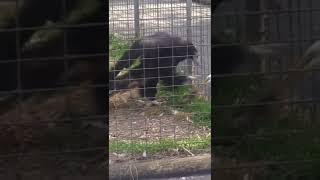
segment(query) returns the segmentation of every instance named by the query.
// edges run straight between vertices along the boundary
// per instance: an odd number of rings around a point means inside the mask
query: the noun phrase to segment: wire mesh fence
[[[139,164],[139,160],[152,160],[153,164],[156,159],[191,156],[210,152],[211,104],[210,83],[206,83],[205,79],[211,72],[210,66],[211,60],[210,42],[211,38],[210,23],[210,6],[196,3],[191,1],[163,0],[127,0],[125,1],[109,1],[109,84],[110,88],[109,95],[109,163],[110,167],[116,166],[117,162],[131,162]],[[145,171],[154,172],[145,166]],[[155,172],[159,174],[165,175],[164,172]],[[158,169],[162,169],[161,162]],[[140,176],[147,172],[140,172]]]
[[[214,98],[213,98],[215,131],[214,140],[214,169],[213,176],[217,179],[313,179],[318,177],[319,160],[318,156],[319,152],[316,143],[319,136],[318,129],[319,106],[318,99],[319,94],[318,83],[319,75],[317,69],[319,65],[318,59],[318,30],[319,2],[311,0],[306,1],[292,0],[261,0],[257,1],[251,0],[234,1],[220,1],[213,15],[213,69]]]
[[[64,1],[15,0],[17,1],[0,1],[0,76],[1,82],[0,91],[0,126],[1,130],[0,141],[0,179],[49,179],[53,177],[57,179],[78,179],[80,173],[83,179],[100,179],[105,178],[105,167],[96,168],[106,162],[104,156],[106,136],[107,86],[106,69],[107,65],[106,44],[107,29],[105,10],[107,9],[107,4],[102,0]]]

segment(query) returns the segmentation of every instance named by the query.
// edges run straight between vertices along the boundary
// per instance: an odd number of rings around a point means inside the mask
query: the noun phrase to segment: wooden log
[[[135,179],[148,178],[166,178],[174,176],[185,176],[195,174],[203,173],[207,173],[211,171],[211,154],[205,154],[203,155],[199,155],[191,157],[179,158],[174,158],[157,160],[141,162],[129,162],[114,164],[109,165],[109,180],[118,179],[130,179],[137,178]]]

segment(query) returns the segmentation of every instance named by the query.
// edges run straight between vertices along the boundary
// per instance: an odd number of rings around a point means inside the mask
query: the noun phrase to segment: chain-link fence
[[[319,175],[319,150],[317,145],[319,120],[319,105],[318,101],[319,91],[317,66],[319,66],[319,48],[318,21],[320,2],[312,0],[301,1],[297,0],[233,0],[220,2],[214,12],[213,31],[213,73],[214,95],[213,99],[214,119],[214,168],[213,177],[219,179],[317,179]]]
[[[196,173],[210,168],[210,142],[211,117],[210,84],[206,79],[211,73],[211,59],[210,42],[211,38],[210,23],[210,5],[199,4],[188,0],[183,1],[173,0],[123,0],[119,1],[111,0],[109,4],[109,82],[110,89],[109,94],[109,161],[111,177],[115,178],[122,175],[124,179],[128,174],[134,177],[163,176],[175,173],[185,172],[187,168],[191,168],[190,173]],[[139,160],[148,160],[149,164],[142,165]],[[179,157],[181,161],[172,161],[172,157]],[[126,167],[119,166],[119,161],[125,163]],[[183,159],[189,156],[194,156],[189,159]],[[128,165],[131,164],[131,172]]]
[[[104,152],[107,151],[105,143],[107,126],[106,120],[107,82],[106,67],[107,69],[106,43],[107,32],[106,15],[107,3],[100,0],[64,1],[21,0],[0,1],[0,77],[1,81],[0,94],[0,179],[105,179],[106,163]]]

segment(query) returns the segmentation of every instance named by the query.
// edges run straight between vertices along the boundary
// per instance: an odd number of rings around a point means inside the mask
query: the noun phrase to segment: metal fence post
[[[134,0],[134,22],[135,36],[136,38],[140,37],[140,27],[139,12],[139,0]]]
[[[187,27],[187,40],[190,42],[192,42],[192,32],[191,27],[192,21],[191,16],[192,18],[192,0],[187,0],[186,9],[187,19],[186,23],[187,25],[186,29]],[[188,74],[192,74],[192,62],[193,64],[192,60],[188,59],[187,62],[187,72]]]

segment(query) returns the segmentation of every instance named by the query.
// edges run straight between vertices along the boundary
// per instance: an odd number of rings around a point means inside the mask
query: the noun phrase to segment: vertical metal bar
[[[68,52],[67,35],[67,30],[65,27],[63,30],[63,56],[64,68],[65,74],[68,74],[69,70],[68,63],[69,59],[67,58]],[[65,97],[65,101],[67,117],[66,117],[67,119],[71,117],[70,102],[70,97],[68,93]],[[63,0],[61,2],[62,8],[62,12],[61,12],[63,20],[67,15],[67,0]],[[68,78],[65,83],[65,84],[68,88],[70,81],[69,83]]]
[[[171,29],[171,35],[173,35],[174,31],[174,27],[173,18],[174,16],[173,11],[174,13],[173,6],[173,0],[171,0],[170,4],[170,8],[171,16],[170,15],[171,19],[171,25],[170,23]]]
[[[309,7],[307,8],[310,8],[309,17],[310,22],[309,33],[309,39],[312,40],[313,38],[313,8],[312,10],[313,6],[312,0],[309,0]],[[311,87],[311,97],[313,98],[315,97],[315,93],[316,89],[315,88],[317,83],[315,77],[315,76],[319,75],[319,71],[316,71],[312,70],[311,73],[311,82],[312,80]],[[311,121],[310,123],[311,125],[315,123],[316,122],[317,112],[318,114],[317,109],[318,103],[312,103],[311,114]]]
[[[192,15],[192,0],[187,0],[186,8],[187,20],[186,25],[187,23],[187,41],[192,42],[192,17],[191,19]],[[191,75],[192,73],[192,64],[193,64],[192,60],[188,59],[187,62],[187,73]]]
[[[277,40],[281,41],[281,34],[280,23],[281,23],[279,19],[280,18],[279,15],[281,15],[277,12],[275,13],[274,14],[275,21],[276,31],[276,36]],[[279,65],[280,72],[281,71],[285,70],[284,69],[284,67],[287,68],[288,66],[287,67],[287,62],[284,62],[281,58],[280,61],[278,59]],[[280,77],[281,78],[282,78],[281,74]]]
[[[259,25],[259,31],[260,37],[258,37],[260,40],[260,42],[265,43],[266,39],[265,32],[266,32],[265,21],[267,15],[264,12],[260,17],[260,23],[258,23]],[[262,72],[264,72],[269,71],[270,73],[271,67],[271,62],[266,57],[262,57],[261,62],[261,68]],[[263,12],[266,10],[265,6],[265,2],[262,0],[260,0],[259,6],[259,10]],[[276,22],[278,22],[277,19],[276,17]]]
[[[134,0],[134,23],[135,33],[135,37],[138,38],[140,37],[140,23],[139,19],[140,21],[139,16],[139,0]]]
[[[288,19],[289,25],[288,30],[289,30],[288,34],[289,34],[288,38],[291,39],[295,38],[294,37],[294,26],[293,13],[290,11],[288,11]],[[295,55],[295,44],[293,43],[289,43],[290,49],[289,57],[290,59],[294,59]],[[294,105],[294,104],[290,104],[288,105],[290,114],[294,114],[296,110],[297,106]],[[292,10],[293,8],[293,4],[292,0],[288,0],[286,10]],[[293,87],[291,91],[290,89],[290,93],[293,94],[295,100],[297,98],[295,94],[295,91]],[[294,77],[295,79],[297,74],[295,72]],[[303,72],[302,74],[304,74]]]
[[[132,4],[128,2],[130,1],[126,1],[126,14],[125,16],[127,21],[126,23],[128,32],[127,30],[127,34],[126,32],[124,36],[126,37],[125,38],[125,39],[129,39],[132,38],[130,33],[132,32],[129,32],[130,27],[130,23],[129,20],[130,22],[129,14],[131,5]],[[118,28],[121,29],[120,27],[121,27],[121,23],[120,25],[118,23]],[[119,6],[122,4],[120,3],[117,5]]]
[[[17,71],[17,83],[18,101],[18,112],[20,120],[23,117],[19,115],[21,115],[23,110],[22,101],[23,96],[22,91],[22,84],[21,80],[22,76],[21,69],[21,51],[20,47],[21,47],[20,41],[21,41],[20,33],[21,33],[19,28],[21,28],[20,23],[20,15],[18,10],[20,5],[19,3],[21,3],[20,0],[17,0],[16,3],[17,16],[16,17],[16,29],[15,33],[16,37],[16,59],[15,59],[17,63],[16,65]]]
[[[302,20],[301,22],[302,16],[302,12],[300,11],[302,8],[302,6],[301,1],[297,1],[297,11],[298,9],[297,16],[298,16],[297,19],[297,23],[298,27],[297,30],[298,36],[299,37],[295,38],[299,40],[303,38],[303,34],[302,30],[303,31],[300,27],[304,27],[302,25]],[[303,42],[300,42],[298,43],[299,47],[299,57],[303,52],[303,48],[302,50]]]
[[[156,12],[157,16],[156,14],[157,18],[156,16],[157,22],[157,32],[161,31],[160,30],[160,23],[159,18],[160,20],[160,15],[159,11],[160,9],[159,4],[160,4],[159,0],[156,0],[156,5],[157,9]]]
[[[204,34],[203,32],[205,31],[203,27],[207,27],[203,25],[203,19],[201,15],[200,18],[200,38],[199,36],[200,45],[198,49],[199,49],[199,53],[202,54],[198,57],[198,61],[200,61],[199,66],[200,67],[196,67],[197,71],[196,74],[199,74],[199,70],[200,72],[201,77],[202,83],[207,75],[203,75],[208,73],[207,71],[205,57],[204,59],[203,54],[207,52],[207,51],[203,50],[205,49],[204,42],[205,42],[203,38]],[[206,92],[205,87],[201,85],[201,90],[205,96],[208,95],[204,92]],[[201,84],[197,79],[198,88],[200,88],[200,84]],[[204,18],[206,18],[205,16]]]
[[[247,12],[246,5],[247,1],[238,1],[239,5],[238,3],[239,8],[237,8],[237,15],[239,12],[238,21],[239,32],[240,31],[238,34],[239,40],[241,42],[247,42],[245,41],[249,38],[247,38],[247,32],[246,34],[247,30],[246,27],[247,21],[246,10]]]

